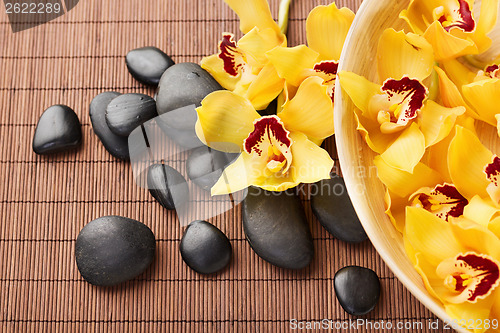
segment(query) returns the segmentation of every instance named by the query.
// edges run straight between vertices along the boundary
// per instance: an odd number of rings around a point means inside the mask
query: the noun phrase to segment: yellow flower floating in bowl
[[[486,63],[481,53],[489,50],[491,41],[488,35],[496,25],[499,2],[495,0],[412,0],[397,2],[371,0],[363,3],[348,35],[340,63],[335,98],[335,116],[336,138],[340,162],[351,198],[362,223],[373,244],[395,274],[422,303],[460,332],[493,332],[499,330],[500,304],[500,163],[499,156],[500,84],[498,54]]]

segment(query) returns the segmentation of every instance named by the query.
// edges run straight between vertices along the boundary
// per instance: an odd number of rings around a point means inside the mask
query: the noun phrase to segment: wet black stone
[[[75,112],[69,107],[65,105],[53,105],[45,110],[38,122],[33,138],[32,147],[35,153],[40,154],[48,154],[62,152],[76,148],[81,144],[82,138],[81,124]]]
[[[210,191],[211,187],[216,183],[222,174],[223,169],[235,159],[237,158],[238,154],[226,153],[212,149],[206,146],[202,146],[193,150],[186,161],[186,165],[188,177],[198,186],[205,190]]]
[[[195,126],[197,119],[197,113],[194,105],[191,105],[167,112],[155,118],[157,123],[164,133],[176,143],[182,146],[190,149],[203,146],[204,145],[199,139],[195,131]]]
[[[121,95],[113,99],[108,105],[106,111],[106,121],[111,131],[117,135],[126,137],[137,127],[149,120],[157,116],[155,100],[148,96],[143,94],[133,93]]]
[[[322,226],[336,238],[346,242],[357,243],[364,241],[368,238],[360,222],[349,197],[343,178],[336,175],[329,179],[320,181],[311,186],[311,203],[312,211],[318,219]]]
[[[179,208],[187,202],[189,198],[189,191],[187,183],[183,176],[178,171],[167,165],[163,164],[153,164],[148,169],[147,179],[148,189],[151,195],[164,207],[168,209],[172,209]]]
[[[180,63],[172,66],[167,69],[161,78],[158,88],[156,99],[158,114],[162,115],[167,112],[186,106],[191,105],[200,106],[203,99],[209,94],[214,91],[223,89],[217,81],[206,71],[197,64],[193,63]]]
[[[368,313],[374,309],[378,302],[380,294],[380,282],[376,273],[372,270],[367,268],[356,266],[349,266],[341,269],[337,272],[334,278],[334,287],[337,299],[346,312],[353,315],[363,315]]]
[[[175,64],[169,56],[159,49],[155,47],[143,47],[132,50],[128,52],[125,59],[128,70],[135,79],[144,84],[148,85],[157,86],[163,73],[171,66]]]
[[[248,241],[253,249],[260,257],[274,265],[284,268],[293,269],[301,269],[309,265],[314,255],[314,249],[312,237],[300,199],[292,192],[269,192],[254,187],[250,187],[242,205],[242,221],[245,234]]]
[[[95,285],[104,286],[116,285],[134,278],[144,272],[154,259],[156,242],[152,231],[145,225],[139,221],[119,216],[104,216],[90,222],[81,230],[76,241],[75,252],[77,266],[83,278],[88,282]]]
[[[106,110],[109,103],[115,98],[121,95],[119,92],[104,92],[94,97],[89,108],[89,114],[94,132],[98,137],[107,151],[115,157],[124,160],[129,160],[128,138],[116,135],[110,130],[105,117]]]
[[[205,221],[195,221],[190,223],[185,231],[180,244],[180,249],[181,255],[186,264],[198,273],[209,274],[219,271],[228,265],[232,256],[232,247],[227,237],[216,227]]]

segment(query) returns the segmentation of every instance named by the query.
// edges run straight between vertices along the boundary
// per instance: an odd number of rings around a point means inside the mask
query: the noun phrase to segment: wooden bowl
[[[338,85],[335,92],[335,133],[337,149],[341,168],[349,194],[359,218],[372,243],[382,258],[395,275],[416,298],[441,319],[447,322],[451,322],[451,318],[447,315],[442,304],[428,293],[424,285],[421,277],[416,271],[404,251],[402,235],[397,231],[385,213],[384,198],[385,193],[384,186],[378,178],[376,168],[373,163],[374,152],[370,149],[356,129],[357,123],[354,116],[354,106],[349,97]],[[350,71],[361,75],[374,82],[378,82],[375,62],[378,41],[380,36],[385,29],[391,27],[401,31],[405,26],[404,21],[398,18],[399,13],[409,5],[409,0],[394,1],[390,0],[365,0],[358,11],[345,43],[340,62],[339,71]],[[468,330],[457,330],[462,333]]]

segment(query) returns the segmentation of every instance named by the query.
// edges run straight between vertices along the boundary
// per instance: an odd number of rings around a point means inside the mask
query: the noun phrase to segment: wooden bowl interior
[[[418,298],[425,306],[442,319],[449,322],[450,318],[446,313],[441,303],[428,293],[420,277],[407,257],[404,250],[402,236],[394,227],[385,213],[384,197],[385,193],[383,184],[378,180],[376,169],[373,163],[374,152],[368,147],[356,129],[357,124],[354,115],[354,106],[349,97],[338,85],[335,94],[335,128],[337,149],[341,167],[349,194],[358,215],[372,243],[380,255],[392,271],[414,296]],[[364,76],[374,82],[378,82],[376,68],[376,53],[378,41],[381,34],[386,28],[392,27],[398,30],[404,29],[406,23],[398,17],[399,13],[410,4],[408,0],[399,1],[387,0],[365,0],[357,13],[344,47],[339,66],[339,71],[350,71]],[[391,291],[385,291],[389,296]]]

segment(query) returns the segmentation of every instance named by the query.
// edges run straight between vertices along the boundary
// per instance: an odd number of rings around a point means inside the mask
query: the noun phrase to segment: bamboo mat
[[[178,222],[175,213],[166,211],[150,197],[149,192],[135,185],[130,164],[111,158],[92,131],[87,108],[93,97],[102,91],[139,92],[153,95],[154,91],[133,80],[126,68],[123,57],[130,49],[152,45],[161,48],[177,62],[199,62],[202,57],[213,53],[223,31],[238,32],[238,19],[221,0],[114,1],[82,0],[71,12],[47,24],[13,34],[5,13],[0,14],[0,143],[0,212],[0,329],[6,332],[133,332],[140,331],[163,332],[290,332],[290,320],[307,321],[329,319],[341,324],[357,319],[343,312],[333,293],[333,277],[337,270],[348,265],[359,265],[374,269],[380,277],[383,290],[379,304],[371,314],[361,317],[375,323],[423,322],[423,332],[438,332],[427,328],[427,323],[435,318],[399,283],[368,242],[354,246],[336,240],[322,228],[312,214],[307,197],[304,203],[314,239],[315,260],[307,269],[296,272],[277,268],[260,259],[250,248],[243,233],[239,207],[209,220],[229,236],[233,249],[233,260],[227,269],[215,275],[202,276],[189,269],[181,260],[179,244],[183,229]],[[120,215],[142,221],[151,228],[157,239],[156,259],[151,267],[137,279],[113,288],[99,288],[84,282],[77,269],[74,256],[75,239],[83,226],[97,217],[112,214]],[[37,157],[30,147],[37,119],[48,106],[60,103],[73,107],[83,124],[83,145],[79,150],[48,157]],[[290,14],[289,45],[305,43],[305,17],[316,4],[327,4],[326,0],[294,0]],[[359,330],[348,328],[338,332],[381,332],[381,328],[361,326]],[[356,11],[361,0],[337,2]],[[330,140],[326,145],[335,157],[334,141]],[[278,1],[272,0],[272,13],[277,14]]]

